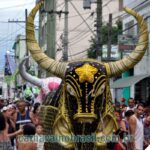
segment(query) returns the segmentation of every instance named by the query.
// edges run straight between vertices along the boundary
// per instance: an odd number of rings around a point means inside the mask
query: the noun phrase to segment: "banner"
[[[15,80],[15,77],[18,72],[16,62],[15,64],[14,56],[10,55],[9,54],[8,52],[6,55],[6,58],[5,66],[4,75],[5,81],[6,83],[10,83],[10,82]]]

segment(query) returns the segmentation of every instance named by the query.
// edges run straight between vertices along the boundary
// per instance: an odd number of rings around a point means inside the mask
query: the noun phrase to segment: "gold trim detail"
[[[79,113],[75,114],[73,118],[76,119],[77,119],[78,122],[86,123],[87,121],[88,123],[91,122],[92,123],[96,118],[97,120],[97,115],[96,114],[88,113]]]
[[[69,119],[68,112],[66,109],[65,96],[66,98],[65,93],[66,88],[64,84],[62,96],[60,99],[60,103],[58,109],[58,113],[54,122],[53,129],[53,131],[54,135],[59,136],[67,136],[71,138],[71,136],[73,136],[74,135],[72,131],[72,128],[71,123]],[[65,147],[66,148],[73,148],[75,147],[75,143],[72,141],[65,141],[62,139],[60,139],[59,144]]]

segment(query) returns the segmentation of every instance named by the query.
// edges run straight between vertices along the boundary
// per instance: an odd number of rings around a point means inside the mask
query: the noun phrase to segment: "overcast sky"
[[[4,66],[5,59],[4,57],[6,53],[6,51],[12,51],[12,48],[15,41],[16,36],[19,34],[25,34],[25,24],[23,23],[8,23],[8,20],[15,20],[24,21],[25,19],[25,9],[27,9],[29,13],[32,8],[33,8],[35,4],[35,0],[0,0],[0,70],[2,70]]]

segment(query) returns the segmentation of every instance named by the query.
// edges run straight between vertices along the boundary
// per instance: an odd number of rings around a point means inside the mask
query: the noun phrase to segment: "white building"
[[[16,38],[14,46],[15,57],[15,61],[17,66],[18,67],[21,60],[25,57],[26,53],[26,43],[25,36],[23,35],[18,35]],[[15,86],[19,87],[22,86],[23,82],[23,81],[20,75],[17,75],[16,77],[16,81],[17,85]]]
[[[13,47],[14,47],[15,57],[16,66],[18,67],[23,58],[27,55],[30,56],[30,55],[29,51],[27,54],[26,43],[26,39],[24,35],[18,35],[16,38],[16,40]],[[26,81],[24,81],[20,75],[21,74],[17,74],[16,79],[16,83],[15,85],[18,92],[20,92],[20,96],[19,94],[18,96],[22,97],[22,87],[25,83],[26,85]],[[31,58],[33,57],[29,57],[29,64],[28,64],[30,68],[28,68],[28,69],[33,71],[35,74],[36,76],[38,73],[38,66],[36,62]],[[39,32],[36,32],[36,35],[38,35],[37,33]]]
[[[149,92],[150,94],[150,80],[149,76],[150,72],[150,68],[148,67],[150,64],[150,50],[149,47],[141,61],[132,69],[133,73],[126,78],[122,78],[121,80],[116,81],[114,85],[113,86],[115,89],[114,93],[114,98],[120,99],[120,97],[124,97],[124,94],[126,95],[127,93],[128,97],[132,97],[136,99],[136,100],[147,101],[150,97]],[[149,23],[150,21],[150,10],[149,12],[150,5],[150,1],[132,0],[124,0],[123,2],[125,7],[126,6],[132,8],[140,14],[146,19],[148,26],[148,30],[150,27]],[[131,15],[125,14],[123,18],[123,29],[126,29],[132,26],[134,26],[133,27],[126,31],[124,34],[137,36],[138,34],[138,29],[136,23],[136,21]],[[128,88],[128,92],[126,93],[123,94],[123,92],[124,88]]]

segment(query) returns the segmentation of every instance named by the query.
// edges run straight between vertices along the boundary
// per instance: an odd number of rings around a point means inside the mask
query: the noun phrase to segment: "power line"
[[[82,19],[89,29],[94,36],[95,36],[95,34],[91,28],[83,17],[78,10],[71,1],[70,2],[72,6],[76,11]]]
[[[15,35],[14,39],[15,37],[16,39],[16,32],[21,31],[23,29],[25,29],[25,26],[20,25],[17,21],[16,24],[20,26],[22,28],[16,29],[16,31],[15,32],[8,34],[4,37],[2,38],[0,38],[0,47],[2,43],[6,43],[4,42],[3,41],[4,41],[8,40],[6,39],[13,35]],[[35,27],[37,27],[36,24]],[[8,23],[9,23],[9,22],[8,21]],[[24,31],[23,30],[23,32],[24,32]],[[15,39],[14,40],[15,42]],[[13,40],[12,39],[12,41],[13,41]],[[1,42],[1,41],[2,41],[2,42]]]
[[[70,43],[71,43],[77,38],[79,37],[80,38],[84,35],[90,32],[91,31],[82,31],[84,32],[80,32],[73,37],[69,39]],[[93,26],[94,24],[94,22],[92,22],[90,26]],[[79,25],[81,25],[80,23]],[[72,32],[73,32],[73,31],[72,30]],[[77,40],[78,40],[79,39],[77,39]]]
[[[78,39],[84,36],[84,35],[89,33],[90,32],[84,31],[86,32],[81,32],[77,34],[73,37],[69,39],[70,43],[74,42],[75,41],[77,40],[75,39],[80,40]],[[91,34],[89,34],[89,35],[90,35]]]
[[[87,21],[91,16],[92,15],[89,16],[78,25],[69,31],[71,32],[75,30],[79,27],[84,23],[86,22],[84,21]]]
[[[130,9],[138,9],[136,8],[142,5],[148,1],[149,0],[146,0],[142,2],[136,6]],[[114,19],[122,17],[122,18],[126,15],[128,14],[125,13],[121,14],[121,15],[114,18],[113,17],[113,21]],[[133,2],[131,3],[136,3],[134,2]]]
[[[82,53],[88,50],[84,50],[84,51],[77,53],[73,55],[69,55],[69,57],[70,57],[81,54]],[[135,24],[134,25],[123,30],[122,32],[124,32],[128,30],[136,25],[137,25],[137,23]],[[136,6],[137,8],[140,4]],[[146,17],[149,18],[150,16]],[[144,2],[140,3],[143,4],[143,3]],[[147,21],[147,23],[148,23],[148,22]],[[80,41],[81,41],[81,40],[80,39]]]
[[[17,34],[15,33],[23,29],[22,27],[19,29],[18,29],[14,32],[7,35],[0,40],[5,40],[6,39],[10,37],[8,36],[15,35]],[[0,43],[1,45],[1,41]]]
[[[72,55],[67,56],[69,57],[76,56],[82,54],[82,53],[87,52],[87,50],[83,50],[83,51],[76,53]]]
[[[86,38],[91,34],[87,32],[87,33],[83,35],[85,36],[81,38],[77,38],[79,39],[71,43],[69,43],[69,46],[75,45],[76,44],[80,42],[82,42],[80,41]]]
[[[16,8],[17,7],[21,7],[27,5],[29,5],[34,3],[36,2],[31,2],[33,3],[24,4],[11,6],[9,7],[4,7],[0,8],[0,11],[7,9]]]
[[[137,25],[137,23],[123,30],[122,32],[124,32],[132,28]],[[74,56],[78,55],[85,52],[85,51],[89,51],[87,50],[83,50],[82,52],[76,53],[73,55],[71,55],[71,57]],[[150,16],[147,16],[146,19],[150,17]],[[146,23],[149,23],[150,21],[148,22]],[[68,56],[69,58],[70,56],[70,55]],[[150,44],[149,42],[148,44]]]
[[[112,3],[112,0],[110,0],[101,7],[103,7],[107,6],[111,1]]]
[[[63,5],[63,7],[65,3],[63,2],[55,6],[57,7],[57,8]]]

